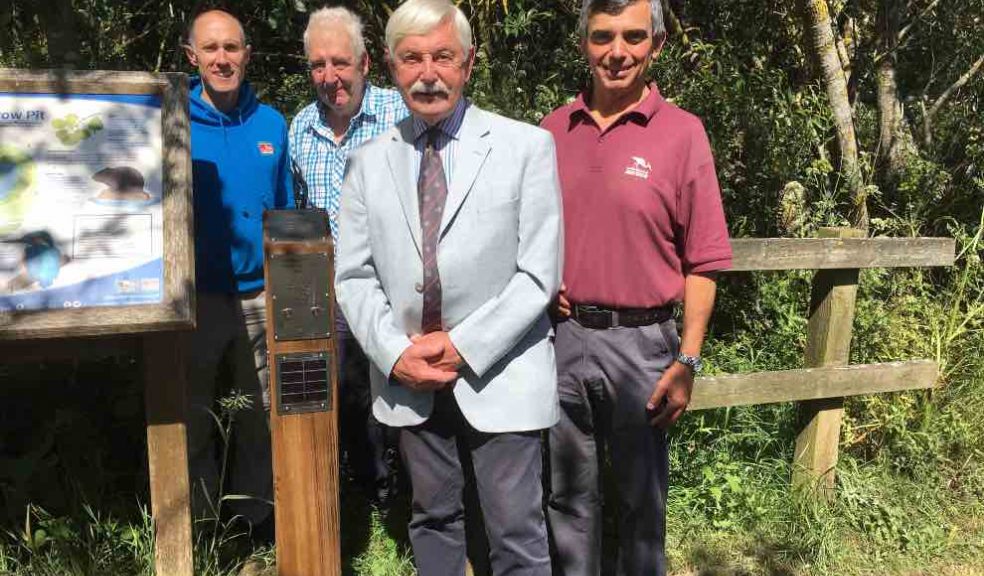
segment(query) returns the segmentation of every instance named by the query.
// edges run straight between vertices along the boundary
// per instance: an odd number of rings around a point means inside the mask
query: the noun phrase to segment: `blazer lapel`
[[[387,159],[395,189],[403,210],[406,221],[419,256],[421,253],[421,227],[419,213],[419,205],[413,166],[416,156],[413,144],[413,133],[412,122],[408,119],[398,125],[399,133],[392,136],[392,144],[387,148]]]
[[[459,130],[460,139],[454,160],[454,169],[449,188],[441,225],[440,234],[443,235],[468,195],[478,174],[488,155],[491,147],[489,139],[490,126],[485,116],[475,105],[471,104],[466,112],[465,117]]]

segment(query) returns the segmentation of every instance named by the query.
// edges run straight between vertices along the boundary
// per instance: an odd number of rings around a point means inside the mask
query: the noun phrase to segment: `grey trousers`
[[[236,499],[229,502],[234,513],[255,524],[264,520],[271,513],[272,485],[271,438],[264,404],[268,404],[265,326],[265,297],[263,293],[250,297],[220,294],[197,293],[197,329],[189,334],[185,340],[189,374],[187,438],[193,514],[196,519],[211,518],[220,492],[218,450],[221,442],[216,423],[209,411],[220,413],[216,401],[227,393],[231,386],[252,398],[252,406],[236,413],[230,439],[230,450],[228,494],[249,496],[251,499]],[[228,386],[222,385],[223,376],[229,376]]]
[[[369,361],[352,333],[341,311],[336,307],[335,327],[339,374],[339,442],[346,455],[350,469],[357,483],[372,497],[377,496],[380,490],[387,486],[390,472],[386,459],[387,443],[387,428],[372,415],[369,375]]]
[[[490,561],[495,576],[548,576],[551,572],[545,520],[542,508],[542,471],[541,431],[509,433],[483,433],[471,428],[460,412],[451,391],[436,393],[432,416],[422,425],[400,429],[400,451],[412,485],[412,513],[409,532],[419,576],[464,576],[466,549],[463,492],[465,482],[462,463],[470,454],[490,548]]]
[[[556,551],[555,573],[570,576],[599,576],[602,563],[602,463],[610,459],[617,493],[618,535],[617,574],[628,576],[664,576],[665,505],[668,485],[668,454],[665,434],[648,423],[646,404],[658,379],[676,356],[680,344],[673,318],[663,323],[634,328],[588,329],[569,319],[557,325],[555,347],[557,354],[561,419],[549,432],[551,491],[548,501],[549,526]]]

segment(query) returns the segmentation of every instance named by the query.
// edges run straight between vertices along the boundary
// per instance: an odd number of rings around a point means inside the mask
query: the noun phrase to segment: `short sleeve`
[[[732,264],[732,253],[719,185],[710,146],[702,126],[698,123],[691,145],[688,161],[688,165],[680,195],[678,210],[679,224],[677,242],[678,250],[681,256],[684,275],[729,269]]]

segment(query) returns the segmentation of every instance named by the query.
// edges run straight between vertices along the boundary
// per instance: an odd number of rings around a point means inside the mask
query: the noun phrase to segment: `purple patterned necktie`
[[[418,195],[422,237],[423,282],[422,332],[427,333],[442,330],[441,307],[442,295],[440,278],[437,263],[437,252],[440,227],[447,194],[447,183],[441,158],[435,147],[439,131],[438,127],[430,127],[426,133],[427,141],[421,163],[418,184]]]

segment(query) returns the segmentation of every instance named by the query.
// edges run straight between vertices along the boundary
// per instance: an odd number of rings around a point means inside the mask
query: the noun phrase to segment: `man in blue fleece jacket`
[[[222,375],[231,375],[231,386],[249,396],[253,405],[236,413],[233,427],[229,493],[254,497],[246,500],[233,500],[234,511],[255,525],[269,517],[272,486],[270,437],[264,406],[267,402],[262,216],[265,209],[286,208],[293,193],[288,165],[287,125],[280,113],[260,103],[244,76],[251,52],[241,24],[234,16],[220,9],[199,13],[190,26],[185,51],[190,63],[200,71],[190,82],[191,149],[193,164],[198,329],[189,336],[189,402],[188,437],[189,465],[193,487],[193,508],[197,518],[214,516],[219,495],[215,424],[207,410],[218,412],[214,401],[227,393],[218,382]]]

